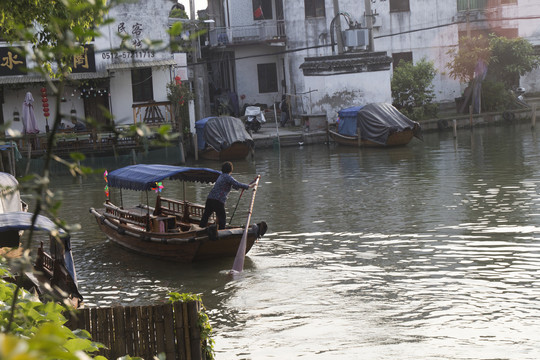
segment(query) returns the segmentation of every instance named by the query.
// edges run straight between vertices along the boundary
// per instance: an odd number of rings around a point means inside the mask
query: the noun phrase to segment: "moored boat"
[[[67,300],[71,306],[76,308],[82,305],[83,298],[78,289],[77,277],[71,249],[71,242],[69,234],[48,218],[44,216],[27,212],[28,205],[21,199],[16,178],[9,174],[0,172],[0,255],[9,259],[15,259],[24,256],[21,241],[25,231],[30,230],[36,234],[46,233],[48,240],[48,247],[41,242],[39,247],[32,246],[30,254],[33,260],[33,269],[20,273],[14,274],[15,278],[5,280],[12,281],[22,278],[23,287],[30,291],[34,291],[42,298],[49,295],[59,301]]]
[[[113,171],[106,176],[108,187],[138,191],[158,191],[154,207],[147,204],[140,204],[127,208],[113,204],[108,195],[103,209],[90,209],[103,233],[112,241],[125,248],[144,255],[180,262],[190,262],[225,257],[235,257],[245,230],[244,226],[228,226],[224,229],[218,229],[214,217],[207,228],[200,228],[198,225],[204,210],[204,206],[187,201],[184,187],[184,200],[178,200],[167,198],[161,196],[162,181],[167,179],[189,182],[214,183],[221,173],[212,169],[161,165],[149,165],[141,164],[130,166]],[[250,250],[256,240],[265,234],[267,227],[265,221],[248,227],[247,236],[246,253]]]
[[[384,103],[373,103],[363,106],[356,106],[343,109],[338,112],[339,117],[336,129],[329,129],[327,134],[336,142],[343,145],[361,147],[375,147],[398,146],[406,145],[415,137],[422,139],[420,124],[408,118],[390,104]]]
[[[209,117],[197,121],[195,125],[197,133],[198,152],[200,157],[204,159],[225,161],[228,160],[235,160],[244,159],[254,150],[254,142],[250,134],[246,131],[242,120],[229,116],[221,116],[217,117]]]

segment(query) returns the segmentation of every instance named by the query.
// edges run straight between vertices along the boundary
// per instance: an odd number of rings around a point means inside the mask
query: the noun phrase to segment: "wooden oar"
[[[255,184],[249,209],[245,227],[244,231],[233,265],[232,271],[241,272],[243,271],[244,262],[246,250],[247,242],[247,238],[250,221],[255,198],[256,192],[260,178],[260,175],[258,175],[255,181]]]
[[[239,197],[236,205],[229,221],[229,225],[231,224],[233,217],[235,214],[237,208],[239,204],[241,198],[243,194],[245,189],[242,189],[242,190]]]

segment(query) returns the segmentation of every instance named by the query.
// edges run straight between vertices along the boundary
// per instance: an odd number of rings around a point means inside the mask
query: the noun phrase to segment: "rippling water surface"
[[[165,301],[170,291],[201,293],[213,325],[218,359],[425,359],[540,359],[540,240],[540,198],[537,193],[540,179],[540,144],[528,125],[494,127],[460,131],[457,141],[449,134],[426,134],[424,142],[415,140],[406,147],[395,149],[358,149],[324,145],[258,150],[253,161],[235,162],[235,178],[246,183],[257,174],[262,174],[252,221],[267,220],[270,232],[256,244],[247,257],[244,272],[234,279],[227,275],[234,259],[184,265],[150,259],[122,250],[106,240],[88,212],[90,206],[101,207],[104,182],[100,176],[75,182],[58,177],[54,185],[64,193],[63,215],[68,221],[81,223],[83,229],[74,235],[74,254],[83,294],[89,306],[152,304]],[[209,187],[190,188],[191,200],[203,203]],[[245,222],[248,196],[242,198],[233,222]],[[182,194],[179,184],[167,183],[164,191],[170,196]],[[238,193],[231,193],[228,203],[230,213],[236,204]],[[124,200],[138,201],[142,194],[124,194]],[[219,163],[205,162],[196,165],[219,168]]]

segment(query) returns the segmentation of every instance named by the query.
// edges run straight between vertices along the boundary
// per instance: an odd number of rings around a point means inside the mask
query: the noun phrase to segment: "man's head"
[[[233,164],[231,162],[227,161],[222,164],[222,168],[221,169],[222,173],[230,174],[233,170]]]

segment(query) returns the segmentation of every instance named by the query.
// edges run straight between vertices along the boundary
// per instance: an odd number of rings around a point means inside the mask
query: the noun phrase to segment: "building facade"
[[[142,1],[119,4],[111,9],[107,17],[111,22],[99,28],[101,36],[85,46],[85,51],[83,55],[72,60],[73,73],[69,75],[64,92],[61,96],[61,113],[66,115],[63,121],[66,127],[72,126],[70,121],[71,117],[82,119],[91,117],[99,123],[117,126],[125,126],[140,122],[151,124],[172,122],[171,108],[167,98],[167,84],[174,80],[175,76],[180,75],[185,79],[187,75],[185,54],[173,54],[167,46],[169,42],[168,28],[170,11],[177,3],[173,0]],[[2,92],[0,116],[3,124],[11,120],[13,129],[23,131],[22,114],[22,104],[28,92],[32,94],[35,101],[34,105],[37,127],[40,133],[45,133],[50,120],[41,106],[41,95],[46,92],[48,96],[49,116],[56,113],[56,102],[51,90],[41,76],[5,66],[4,62],[0,67],[0,86]],[[11,52],[8,43],[0,43],[1,58],[7,58]],[[149,48],[146,40],[161,40],[162,44],[156,49]],[[30,69],[35,66],[30,56],[26,59],[18,59]],[[103,113],[104,108],[113,115],[113,121]]]
[[[332,0],[234,0],[208,0],[207,16],[215,22],[209,33],[206,50],[210,81],[215,88],[237,93],[240,104],[272,104],[284,94],[292,95],[291,102],[296,105],[295,113],[326,113],[328,121],[333,122],[337,110],[343,107],[371,102],[391,102],[390,84],[392,71],[402,60],[415,62],[425,59],[433,62],[437,73],[433,85],[437,102],[453,103],[454,99],[461,96],[466,85],[449,77],[448,63],[452,60],[451,52],[457,48],[461,36],[493,33],[509,37],[523,36],[534,45],[540,45],[540,4],[534,0]],[[536,81],[538,70],[523,76],[520,83],[530,91],[538,91],[540,85]]]

